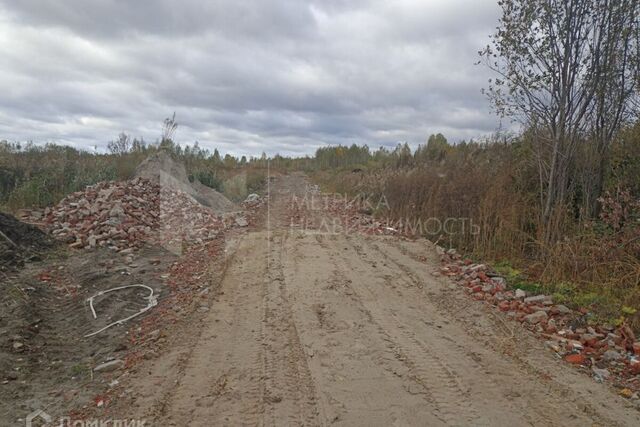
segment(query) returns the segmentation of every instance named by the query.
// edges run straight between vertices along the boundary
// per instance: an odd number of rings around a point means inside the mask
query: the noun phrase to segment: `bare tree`
[[[553,216],[566,201],[571,170],[578,146],[593,132],[601,133],[605,151],[612,137],[618,130],[628,110],[632,93],[626,79],[637,72],[637,64],[631,59],[634,49],[633,34],[637,33],[639,4],[638,0],[501,0],[502,16],[491,44],[480,52],[485,62],[498,76],[485,92],[500,115],[513,117],[533,129],[538,146],[538,163],[543,186],[541,196],[542,220],[548,231]],[[600,117],[602,125],[597,128],[591,125],[595,117]]]
[[[166,146],[164,145],[173,146],[173,137],[177,129],[178,125],[176,121],[176,116],[175,111],[171,118],[166,118],[163,123],[162,133],[160,142],[161,146]]]
[[[118,139],[114,141],[110,141],[107,146],[108,149],[112,154],[123,155],[127,153],[131,150],[132,146],[130,136],[123,132],[119,134]]]
[[[603,43],[599,67],[600,81],[596,88],[593,109],[588,119],[591,127],[590,138],[593,145],[589,151],[594,155],[592,166],[595,172],[589,175],[592,180],[591,186],[585,186],[586,207],[592,217],[598,212],[598,199],[602,193],[606,168],[608,161],[609,146],[623,124],[633,119],[634,109],[634,99],[638,89],[640,48],[639,41],[640,34],[638,22],[640,12],[639,1],[633,1],[608,1],[596,2],[598,7],[605,9],[600,13],[606,21],[607,30]]]

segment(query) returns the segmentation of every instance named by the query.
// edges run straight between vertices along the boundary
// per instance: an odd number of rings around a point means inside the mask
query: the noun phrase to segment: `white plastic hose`
[[[142,314],[157,305],[157,299],[154,295],[154,290],[148,286],[140,284],[135,284],[133,285],[129,285],[113,288],[99,292],[91,297],[87,299],[94,319],[97,319],[97,315],[93,305],[93,300],[97,297],[101,296],[110,292],[121,290],[134,287],[141,287],[150,291],[149,295],[143,298],[148,300],[148,305],[138,312],[128,317],[121,319],[106,326],[96,331],[84,336],[86,338],[96,335],[108,329],[113,326],[122,324]]]

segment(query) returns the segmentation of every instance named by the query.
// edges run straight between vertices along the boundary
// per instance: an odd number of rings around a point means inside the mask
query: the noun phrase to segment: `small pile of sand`
[[[135,176],[147,179],[159,184],[162,188],[166,188],[183,192],[191,196],[201,204],[210,208],[217,214],[221,214],[238,210],[236,206],[224,196],[215,190],[204,185],[196,179],[192,184],[189,180],[184,165],[174,160],[170,155],[163,151],[152,155],[142,162],[136,169]]]

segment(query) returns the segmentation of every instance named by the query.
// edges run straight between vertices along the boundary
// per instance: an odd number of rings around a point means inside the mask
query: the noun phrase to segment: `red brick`
[[[565,361],[566,361],[573,364],[582,364],[584,363],[586,359],[584,355],[580,354],[570,354],[566,356],[565,357]]]

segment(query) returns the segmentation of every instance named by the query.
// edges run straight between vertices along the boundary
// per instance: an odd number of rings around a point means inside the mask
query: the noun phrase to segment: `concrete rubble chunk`
[[[497,285],[504,289],[507,285],[507,280],[502,277],[498,276],[494,276],[492,279]]]
[[[109,211],[109,215],[113,218],[119,218],[125,215],[125,211],[120,203],[118,203]]]
[[[530,324],[535,324],[539,323],[543,320],[547,319],[548,317],[547,313],[544,311],[537,311],[535,312],[530,314],[524,317],[524,321]]]
[[[622,358],[622,356],[618,351],[614,350],[607,350],[603,355],[603,360],[607,361],[608,362],[616,361]]]
[[[610,377],[610,373],[607,369],[603,369],[597,368],[595,366],[591,368],[594,374],[594,378],[599,382],[602,382]]]
[[[545,295],[538,295],[534,296],[528,297],[524,299],[524,302],[528,304],[529,303],[537,303],[542,302],[548,299],[549,299],[549,297]]]
[[[241,216],[237,217],[235,219],[236,226],[237,225],[241,227],[247,227],[249,224],[246,218]]]
[[[560,304],[559,304],[555,306],[554,307],[554,311],[559,314],[563,315],[565,314],[569,314],[573,311],[564,305]]]
[[[255,203],[259,201],[260,200],[260,196],[258,194],[252,193],[247,196],[244,202],[247,203]]]
[[[541,311],[547,312],[547,313],[551,310],[547,307],[543,307],[535,306],[530,309],[534,311],[534,312]]]
[[[560,352],[560,347],[558,343],[554,341],[548,340],[546,341],[545,342],[545,346],[556,352]]]

